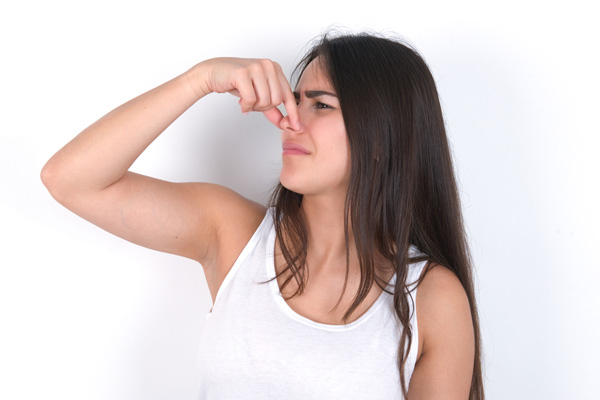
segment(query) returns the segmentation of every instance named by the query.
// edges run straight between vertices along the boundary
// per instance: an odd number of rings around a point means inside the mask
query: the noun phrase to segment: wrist
[[[183,74],[191,88],[194,92],[198,100],[212,92],[208,84],[209,80],[209,74],[208,69],[206,65],[206,60],[195,65]]]

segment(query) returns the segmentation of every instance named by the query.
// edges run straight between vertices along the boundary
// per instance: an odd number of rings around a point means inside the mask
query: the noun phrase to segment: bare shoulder
[[[456,275],[449,269],[440,265],[435,265],[426,272],[417,292],[417,312],[420,335],[419,339],[422,344],[422,353],[430,351],[437,351],[436,347],[452,342],[456,344],[461,343],[466,347],[473,342],[473,329],[470,306],[465,290]]]
[[[261,223],[265,216],[267,208],[242,196],[233,190],[222,186],[210,184],[196,184],[195,189],[198,203],[203,203],[203,207],[209,217],[213,233],[212,244],[205,255],[202,263],[207,283],[214,301],[221,285],[234,263]],[[205,199],[209,199],[207,205]]]
[[[229,191],[228,196],[222,197],[223,201],[219,205],[218,221],[217,236],[225,241],[236,241],[240,240],[244,245],[250,238],[263,220],[266,213],[266,207],[248,199],[229,189],[221,187],[220,190]]]
[[[466,398],[469,392],[474,360],[474,333],[470,306],[465,289],[455,274],[449,269],[440,265],[433,265],[425,274],[418,288],[416,302],[419,337],[419,350],[417,363],[410,383],[409,398],[447,399]]]
[[[248,224],[253,225],[257,220],[261,220],[266,211],[265,207],[253,201],[248,199],[231,189],[220,185],[208,183],[191,183],[190,186],[197,203],[203,204],[205,210],[211,214],[211,218],[218,228],[230,221],[237,221],[238,225],[243,225]]]
[[[211,224],[215,242],[210,255],[206,258],[206,262],[214,261],[218,264],[218,259],[226,259],[226,253],[240,251],[250,238],[260,224],[266,213],[266,208],[259,204],[242,196],[236,192],[226,187],[214,184],[202,183],[193,184],[193,189],[197,204],[201,205]]]
[[[422,312],[419,318],[436,320],[440,317],[448,317],[457,316],[454,314],[468,312],[470,317],[470,308],[467,296],[464,288],[456,275],[448,268],[439,264],[435,264],[426,271],[424,271],[424,276],[418,288],[418,294],[417,307],[420,307]]]

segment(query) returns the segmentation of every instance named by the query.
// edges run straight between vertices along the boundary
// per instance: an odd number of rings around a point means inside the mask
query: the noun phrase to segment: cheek
[[[324,147],[327,148],[327,155],[321,159],[322,163],[323,173],[327,173],[337,180],[343,179],[349,177],[350,171],[350,150],[348,141],[345,130],[341,129],[329,136],[327,141]]]
[[[350,147],[347,135],[345,128],[342,123],[335,132],[335,136],[333,137],[333,141],[332,145],[337,149],[337,157],[340,163],[343,163],[349,170],[350,164]]]
[[[321,123],[309,124],[308,129],[311,144],[317,153],[307,158],[299,157],[288,157],[282,160],[282,167],[280,175],[280,180],[283,186],[296,192],[305,194],[347,186],[350,175],[350,150],[344,124],[336,121],[328,123]]]

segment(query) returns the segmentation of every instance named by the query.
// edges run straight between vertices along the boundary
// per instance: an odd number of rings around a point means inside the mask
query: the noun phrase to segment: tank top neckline
[[[338,332],[351,330],[363,324],[374,315],[390,295],[384,290],[367,311],[356,320],[344,325],[339,325],[320,323],[303,316],[299,314],[288,305],[280,291],[278,281],[276,278],[272,280],[269,283],[273,297],[282,312],[292,319],[302,324],[316,329],[328,331],[336,331]],[[276,233],[273,225],[271,223],[271,228],[268,235],[267,244],[266,269],[267,279],[274,278],[276,274],[274,257],[275,249],[275,239]],[[396,274],[395,272],[388,284],[388,287],[395,284]]]

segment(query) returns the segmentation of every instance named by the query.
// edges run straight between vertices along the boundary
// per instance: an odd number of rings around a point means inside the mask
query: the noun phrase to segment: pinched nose
[[[303,125],[301,121],[298,121],[297,126],[293,126],[290,120],[289,116],[286,116],[280,120],[280,129],[290,132],[299,133],[304,129]]]

